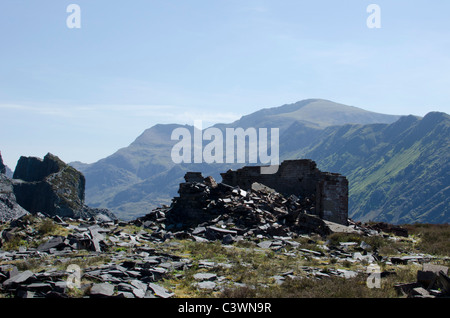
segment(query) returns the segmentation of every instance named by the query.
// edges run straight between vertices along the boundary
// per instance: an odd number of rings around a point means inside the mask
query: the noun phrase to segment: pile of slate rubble
[[[175,197],[171,206],[163,206],[138,219],[126,222],[110,218],[106,215],[99,214],[89,219],[73,219],[68,217],[46,216],[40,213],[32,215],[27,214],[0,226],[0,295],[26,298],[73,297],[163,298],[174,297],[174,291],[164,287],[163,279],[170,275],[183,279],[184,271],[193,267],[194,261],[188,257],[174,255],[171,251],[179,239],[201,242],[219,242],[227,248],[234,248],[233,243],[245,240],[255,243],[260,251],[282,253],[289,257],[302,257],[328,262],[362,264],[399,264],[414,263],[423,265],[423,270],[418,272],[418,282],[398,285],[398,294],[413,297],[444,297],[449,295],[448,268],[444,266],[431,266],[432,255],[412,255],[388,258],[378,255],[377,250],[363,242],[342,242],[338,244],[316,243],[314,237],[324,237],[334,232],[354,233],[364,236],[373,236],[392,233],[399,237],[407,237],[408,233],[402,228],[381,223],[364,225],[349,220],[348,226],[325,221],[314,215],[314,198],[286,197],[261,184],[253,184],[252,189],[246,191],[215,182],[212,177],[204,178],[198,175],[188,177],[189,181],[180,185],[179,197]],[[195,267],[201,270],[193,276],[197,288],[202,290],[217,291],[234,284],[238,287],[242,283],[229,281],[227,277],[217,275],[217,268],[228,268],[235,265],[227,262],[219,263],[207,259],[195,261]],[[325,277],[338,277],[351,278],[362,273],[353,270],[341,269],[324,269],[320,267],[306,266],[302,269],[302,277],[321,279]],[[297,279],[298,272],[285,271],[269,278],[281,285],[287,279]],[[60,230],[58,234],[43,236],[39,230],[45,222],[57,225]],[[302,238],[312,244],[317,244],[318,248],[308,249],[298,241]],[[391,275],[391,272],[382,272],[381,276]]]
[[[32,217],[26,216],[12,222],[7,229],[2,230],[0,244],[5,247],[13,240],[20,238],[24,244],[16,250],[2,250],[0,245],[0,292],[16,297],[28,298],[59,297],[65,298],[76,295],[76,290],[91,297],[107,297],[111,296],[124,298],[162,297],[167,298],[173,295],[164,288],[156,284],[168,271],[181,268],[189,262],[165,253],[159,254],[143,243],[153,240],[145,230],[135,235],[123,230],[126,224],[116,220],[96,219],[86,220],[54,217],[50,219],[40,215]],[[36,228],[40,223],[50,221],[68,230],[69,234],[45,237],[42,243],[33,248],[25,246],[31,245],[38,235]],[[95,265],[81,269],[85,264],[91,262]],[[91,283],[84,283],[85,279]]]
[[[220,239],[227,243],[253,236],[265,237],[282,236],[294,237],[300,234],[316,233],[322,235],[332,234],[334,228],[344,229],[351,232],[357,232],[354,226],[350,227],[325,221],[314,215],[315,205],[315,197],[299,197],[292,195],[286,197],[270,188],[258,183],[253,183],[251,190],[245,190],[217,182],[211,177],[203,178],[200,173],[188,173],[185,177],[187,182],[180,184],[179,197],[173,198],[173,205],[155,209],[150,213],[134,221],[135,225],[148,227],[157,226],[162,236],[167,235],[172,235],[178,238],[193,238],[197,240],[215,240]]]

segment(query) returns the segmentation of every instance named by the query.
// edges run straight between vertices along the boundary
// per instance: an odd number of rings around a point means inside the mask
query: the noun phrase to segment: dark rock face
[[[17,219],[24,215],[29,213],[21,207],[17,202],[13,191],[13,187],[12,180],[6,176],[7,167],[3,163],[2,158],[0,152],[0,223],[2,223]]]
[[[37,182],[41,181],[46,177],[63,169],[67,165],[57,157],[49,153],[44,158],[44,160],[34,157],[20,157],[13,175],[13,179],[20,179],[24,181],[31,182]]]
[[[13,187],[11,179],[10,179],[3,174],[0,174],[0,223],[4,223],[19,218],[24,215],[29,213],[24,209],[17,203],[16,198],[13,191]]]
[[[107,215],[115,219],[115,216],[107,210],[92,209],[84,205],[85,193],[85,177],[78,171],[72,167],[66,164],[56,156],[49,153],[43,159],[32,157],[20,157],[14,173],[14,193],[19,204],[28,211],[32,213],[42,212],[50,216],[56,216],[78,218],[87,218],[100,213]]]
[[[1,154],[1,151],[0,154],[0,174],[6,174],[6,167],[3,162]]]
[[[27,210],[33,213],[43,212],[49,215],[69,216],[73,216],[74,212],[79,210],[83,207],[84,195],[85,179],[82,174],[64,163],[57,157],[51,154],[47,154],[43,160],[33,157],[21,157],[19,160],[13,176],[14,179],[21,179],[14,183],[14,191],[16,195],[18,203]]]

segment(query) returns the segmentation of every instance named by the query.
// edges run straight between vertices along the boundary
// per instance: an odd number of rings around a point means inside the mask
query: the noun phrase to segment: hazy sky
[[[130,1],[78,0],[1,0],[0,8],[0,150],[7,165],[14,167],[20,155],[43,157],[49,151],[68,162],[77,160],[90,163],[104,157],[129,144],[146,129],[157,123],[193,123],[194,119],[202,119],[206,125],[221,122],[230,122],[259,109],[278,106],[309,98],[323,98],[381,113],[425,115],[428,111],[450,111],[450,1],[376,0],[317,1],[287,0],[273,1],[229,0],[134,0]],[[66,21],[70,14],[65,11],[72,2],[81,8],[81,28],[68,29]],[[370,14],[365,10],[373,2],[381,7],[381,28],[368,28],[366,21]]]

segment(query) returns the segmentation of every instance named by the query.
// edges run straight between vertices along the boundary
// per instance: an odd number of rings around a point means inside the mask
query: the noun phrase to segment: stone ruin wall
[[[253,182],[261,183],[285,195],[293,195],[304,197],[315,197],[315,214],[325,220],[341,224],[347,225],[348,211],[348,182],[345,176],[336,173],[322,172],[318,169],[314,161],[307,159],[300,160],[287,160],[281,163],[276,174],[260,174],[260,166],[247,166],[235,171],[230,170],[225,173],[221,173],[223,183],[233,186],[238,186],[243,189],[250,189]]]

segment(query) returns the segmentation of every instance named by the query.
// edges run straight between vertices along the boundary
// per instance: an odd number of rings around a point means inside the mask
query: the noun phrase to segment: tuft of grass
[[[337,246],[342,242],[355,242],[360,243],[362,240],[361,236],[357,234],[343,233],[334,233],[327,236],[327,238],[332,246]]]
[[[79,257],[72,257],[70,261],[64,264],[60,264],[59,267],[62,269],[66,269],[69,264],[72,265],[77,265],[81,267],[82,269],[93,266],[97,266],[108,263],[111,259],[108,255],[104,255],[94,256],[79,254],[81,255],[76,255]]]
[[[5,242],[1,248],[6,251],[10,251],[17,250],[22,246],[27,247],[29,246],[29,242],[25,240],[22,236],[16,234],[12,236],[12,237],[9,241]]]
[[[54,222],[50,219],[46,218],[47,219],[43,219],[37,226],[37,230],[40,235],[43,236],[47,235],[51,235],[59,230],[59,226]]]

